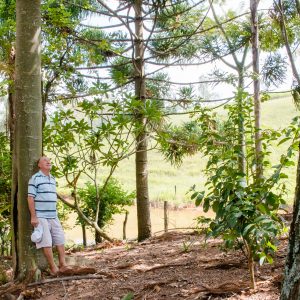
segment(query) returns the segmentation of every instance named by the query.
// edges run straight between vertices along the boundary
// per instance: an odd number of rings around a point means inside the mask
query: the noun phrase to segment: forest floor
[[[172,231],[139,243],[125,243],[111,244],[106,242],[79,252],[68,252],[68,261],[74,265],[95,268],[96,273],[87,275],[74,275],[52,278],[44,275],[42,282],[17,288],[10,284],[0,287],[0,298],[5,299],[41,299],[45,300],[70,299],[130,300],[189,299],[229,299],[274,300],[278,299],[286,253],[287,239],[282,239],[276,256],[272,265],[266,264],[256,269],[257,290],[251,290],[246,258],[241,251],[235,251],[225,252],[221,250],[221,242],[217,240],[209,240],[205,242],[204,236],[195,233],[179,232]]]

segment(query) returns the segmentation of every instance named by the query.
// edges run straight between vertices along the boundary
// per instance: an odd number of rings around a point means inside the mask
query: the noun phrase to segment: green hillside
[[[172,201],[176,204],[180,205],[184,202],[189,201],[190,196],[186,194],[189,188],[195,183],[201,189],[206,181],[202,173],[206,163],[206,158],[199,153],[191,157],[185,158],[181,167],[175,167],[163,159],[161,154],[156,151],[149,151],[148,160],[149,158],[149,195],[152,202],[165,200]],[[282,128],[288,125],[297,112],[290,96],[286,96],[279,98],[275,98],[263,103],[262,104],[262,128],[272,128],[277,129]],[[126,189],[131,190],[135,190],[135,169],[134,156],[121,162],[114,176],[123,184]],[[293,198],[293,193],[296,168],[292,167],[288,172],[289,178],[287,182],[290,192],[288,198],[290,202]],[[279,148],[275,146],[272,149],[272,159],[275,165],[284,151],[285,146]],[[188,120],[188,117],[179,116],[178,118],[175,118],[174,123],[178,123],[178,119],[181,121]],[[84,184],[86,180],[82,179],[80,184]]]
[[[189,200],[189,196],[185,194],[191,185],[196,184],[200,187],[205,181],[201,171],[205,166],[206,159],[200,154],[190,157],[185,158],[183,164],[177,168],[167,163],[157,151],[151,151],[149,154],[149,191],[151,201],[162,200],[173,200],[177,203]],[[263,103],[262,104],[262,124],[263,128],[272,128],[277,129],[282,128],[288,125],[297,112],[290,96],[283,98],[275,98]],[[135,185],[135,175],[134,157],[122,162],[116,173],[116,177],[129,189],[134,189]],[[295,168],[291,168],[288,173],[290,177],[288,184],[292,192],[295,180]],[[284,150],[283,146],[280,149],[274,146],[272,157],[276,161]],[[183,116],[178,118],[184,120]],[[291,194],[289,199],[293,198]],[[175,186],[176,188],[176,196],[175,193]]]

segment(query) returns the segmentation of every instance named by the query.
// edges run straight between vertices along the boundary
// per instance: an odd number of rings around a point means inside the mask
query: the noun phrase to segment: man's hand
[[[30,212],[31,220],[31,225],[34,227],[38,226],[39,222],[37,216],[36,217],[35,207],[34,198],[32,196],[28,196],[28,207]]]
[[[31,225],[34,227],[38,226],[39,222],[38,218],[35,216],[33,217],[31,217]]]

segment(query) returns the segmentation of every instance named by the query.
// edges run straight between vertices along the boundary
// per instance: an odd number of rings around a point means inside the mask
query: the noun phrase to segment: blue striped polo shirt
[[[43,174],[42,171],[39,171],[30,178],[28,185],[28,196],[34,197],[36,216],[40,218],[56,218],[57,216],[56,204],[57,200],[56,187],[56,183],[55,179],[51,174],[48,176]]]

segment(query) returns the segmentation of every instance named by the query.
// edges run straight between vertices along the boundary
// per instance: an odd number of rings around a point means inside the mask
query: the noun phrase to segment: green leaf
[[[274,261],[272,257],[269,255],[267,255],[266,258],[269,264],[273,264],[273,260]]]
[[[284,138],[276,145],[278,146],[286,142],[287,141],[291,140],[291,137],[286,137],[288,138]]]
[[[264,262],[266,258],[266,256],[264,253],[262,256],[261,254],[259,261],[259,265],[263,265]]]
[[[214,212],[218,215],[219,210],[221,207],[221,206],[219,202],[220,201],[214,201],[212,205],[212,208]]]
[[[246,226],[243,231],[243,236],[247,236],[252,229],[255,228],[255,224],[250,224]]]
[[[293,161],[287,161],[285,164],[285,166],[289,167],[290,166],[295,166],[295,162]]]
[[[280,173],[280,177],[281,179],[285,179],[289,178],[287,174],[283,173]]]
[[[194,192],[191,196],[192,201],[193,200],[198,196],[199,192]]]
[[[198,206],[200,205],[204,197],[204,193],[206,193],[204,191],[199,193],[198,194],[196,198],[195,205]]]
[[[268,210],[268,209],[263,203],[259,203],[256,207],[264,214],[266,214]]]
[[[121,299],[124,300],[130,300],[134,299],[134,294],[131,292],[127,294]]]
[[[210,207],[210,198],[205,198],[203,206],[203,210],[204,212],[208,212],[208,211]]]

